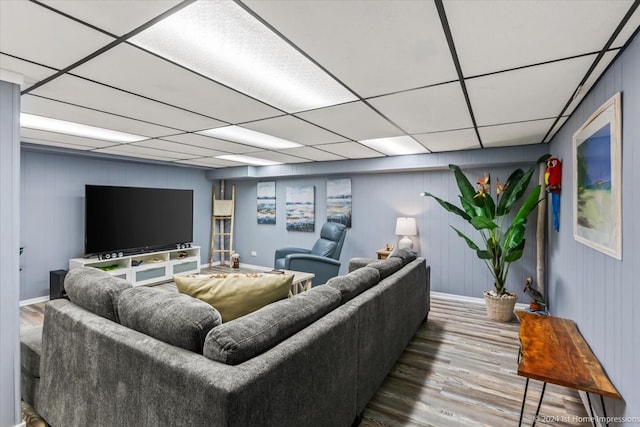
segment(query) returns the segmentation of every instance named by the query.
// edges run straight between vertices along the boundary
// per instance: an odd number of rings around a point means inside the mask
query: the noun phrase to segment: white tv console
[[[93,267],[102,269],[114,276],[122,278],[128,281],[134,286],[148,285],[170,281],[175,274],[197,274],[200,270],[200,247],[194,246],[188,248],[166,250],[129,255],[110,259],[99,259],[98,257],[69,259],[69,269],[84,267]]]

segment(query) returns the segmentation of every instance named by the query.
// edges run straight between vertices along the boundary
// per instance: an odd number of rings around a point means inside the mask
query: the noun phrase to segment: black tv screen
[[[124,251],[146,251],[183,243],[190,243],[193,239],[193,190],[150,188],[85,185],[85,255]]]

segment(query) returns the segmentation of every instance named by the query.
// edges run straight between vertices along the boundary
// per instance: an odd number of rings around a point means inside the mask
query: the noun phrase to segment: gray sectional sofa
[[[71,270],[65,284],[70,300],[53,300],[46,305],[43,327],[26,332],[21,338],[23,397],[52,426],[348,426],[357,423],[364,409],[429,311],[430,271],[424,259],[404,250],[384,260],[351,259],[349,273],[293,297],[270,304],[255,312],[222,324],[216,318],[216,309],[188,296],[154,288],[132,288],[125,282],[93,269]]]

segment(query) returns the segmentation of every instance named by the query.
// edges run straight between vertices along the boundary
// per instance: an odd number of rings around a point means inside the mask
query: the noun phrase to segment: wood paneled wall
[[[637,361],[640,353],[640,285],[635,281],[640,275],[640,226],[637,219],[640,208],[640,102],[640,37],[636,37],[607,71],[552,141],[550,147],[550,152],[563,160],[563,192],[561,198],[560,232],[549,231],[549,297],[553,314],[575,320],[581,332],[605,367],[611,379],[627,403],[608,401],[607,415],[640,417],[640,365]],[[572,139],[574,132],[606,101],[619,91],[622,95],[622,218],[623,253],[621,262],[573,240],[573,178]],[[620,425],[633,425],[629,422]]]

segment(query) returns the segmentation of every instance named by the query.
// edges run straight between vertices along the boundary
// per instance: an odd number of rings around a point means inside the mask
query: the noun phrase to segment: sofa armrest
[[[329,279],[338,275],[341,264],[339,261],[331,258],[310,254],[290,254],[285,258],[284,269],[289,270],[308,272],[315,274],[315,276],[312,280],[313,286],[315,286],[326,283]]]
[[[287,255],[292,254],[309,254],[312,252],[308,249],[292,247],[284,247],[286,248],[282,248],[276,249],[274,259],[274,264],[277,259],[285,258]]]

